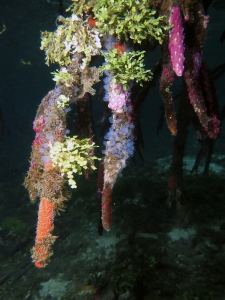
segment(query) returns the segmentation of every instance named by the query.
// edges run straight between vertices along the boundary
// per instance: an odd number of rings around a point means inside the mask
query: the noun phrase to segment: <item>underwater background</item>
[[[162,101],[159,91],[159,77],[154,87],[150,89],[141,110],[141,126],[144,144],[142,151],[144,162],[137,155],[135,161],[130,161],[115,185],[113,193],[113,203],[112,226],[109,232],[98,235],[98,227],[100,215],[100,201],[97,196],[97,171],[92,173],[90,179],[86,179],[81,176],[78,180],[78,188],[73,191],[72,197],[66,204],[66,210],[55,217],[54,235],[59,236],[53,247],[54,254],[48,266],[39,270],[32,264],[30,250],[34,243],[37,220],[38,202],[31,203],[23,182],[28,170],[31,147],[34,136],[33,123],[37,109],[42,99],[55,85],[51,73],[57,69],[56,65],[46,66],[44,52],[40,50],[40,31],[55,31],[59,5],[57,1],[31,0],[0,0],[0,143],[0,299],[78,299],[111,300],[115,299],[160,300],[225,300],[225,142],[225,125],[222,121],[220,134],[215,143],[207,177],[202,175],[205,163],[203,157],[197,172],[191,172],[200,148],[194,129],[190,126],[184,157],[184,179],[189,207],[188,215],[184,222],[180,221],[175,204],[168,206],[168,175],[174,147],[174,138],[168,129],[166,122],[162,123],[162,128],[158,131]],[[203,50],[204,59],[212,72],[221,111],[225,103],[225,41],[220,39],[225,27],[225,1],[213,1],[207,12],[210,16],[205,44]],[[98,122],[101,117],[98,91],[100,84],[92,101],[97,134],[99,134]],[[161,55],[159,47],[148,53],[147,67],[151,68]],[[177,108],[182,87],[181,81],[177,78],[172,90]],[[64,6],[69,7],[69,1],[64,1]]]

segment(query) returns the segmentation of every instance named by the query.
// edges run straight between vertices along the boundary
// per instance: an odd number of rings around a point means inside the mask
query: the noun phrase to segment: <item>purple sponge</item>
[[[169,22],[169,24],[173,26],[170,31],[169,40],[169,44],[168,46],[170,54],[170,58],[172,63],[173,69],[177,76],[182,76],[184,68],[184,49],[185,51],[184,42],[184,32],[183,34],[184,29],[182,23],[182,19],[180,9],[178,6],[174,6],[173,8],[172,6]]]

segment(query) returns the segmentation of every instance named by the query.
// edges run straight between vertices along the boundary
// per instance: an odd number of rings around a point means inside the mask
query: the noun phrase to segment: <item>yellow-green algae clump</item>
[[[72,13],[72,16],[68,18],[65,18],[61,16],[58,19],[62,24],[58,26],[57,30],[54,32],[42,32],[41,50],[45,50],[46,56],[46,62],[48,66],[51,63],[57,63],[61,66],[66,66],[72,63],[72,58],[75,53],[80,53],[84,56],[83,63],[80,68],[85,68],[89,64],[92,55],[100,54],[101,43],[97,33],[96,29],[92,29],[88,28],[88,24],[76,15]]]
[[[113,82],[117,84],[120,83],[127,87],[130,80],[134,80],[142,85],[142,81],[146,81],[151,80],[153,75],[150,70],[145,70],[144,65],[144,57],[145,51],[135,51],[122,53],[119,57],[116,49],[114,49],[105,53],[104,53],[106,64],[101,67],[113,74]]]
[[[69,186],[72,188],[76,188],[77,186],[73,175],[76,174],[81,175],[83,169],[91,168],[93,170],[97,169],[94,164],[94,160],[99,159],[93,155],[93,151],[95,147],[95,143],[91,142],[91,140],[87,138],[85,139],[79,140],[76,135],[72,137],[66,137],[65,142],[56,142],[52,147],[50,144],[50,157],[54,165],[59,167],[62,176],[67,177]]]
[[[169,29],[170,27],[164,23],[165,16],[157,16],[157,12],[152,7],[151,1],[147,0],[138,1],[136,0],[98,0],[93,8],[94,15],[97,20],[97,26],[100,32],[104,34],[110,33],[111,35],[116,34],[118,37],[118,39],[124,38],[128,41],[130,38],[135,43],[140,43],[144,40],[149,39],[153,37],[161,44],[165,36],[165,31]]]

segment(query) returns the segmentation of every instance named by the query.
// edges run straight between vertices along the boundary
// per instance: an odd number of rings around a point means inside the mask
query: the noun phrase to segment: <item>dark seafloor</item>
[[[104,300],[122,299],[153,300],[225,300],[225,126],[223,122],[220,136],[216,143],[208,177],[203,177],[200,170],[198,176],[190,173],[199,148],[194,131],[190,128],[185,160],[185,182],[192,213],[188,224],[183,225],[179,223],[175,207],[167,207],[167,173],[170,163],[173,146],[173,139],[165,123],[163,129],[157,136],[156,129],[160,112],[159,107],[162,102],[157,88],[151,90],[144,104],[142,115],[142,127],[145,143],[144,155],[145,159],[144,165],[137,159],[136,164],[130,164],[116,184],[113,197],[114,202],[112,230],[99,236],[97,231],[100,205],[96,195],[96,172],[88,181],[80,177],[79,186],[68,203],[66,211],[56,218],[54,234],[59,237],[54,246],[54,255],[46,268],[38,270],[32,263],[30,257],[30,249],[34,243],[38,203],[31,204],[27,192],[22,184],[29,166],[29,158],[34,135],[32,124],[38,106],[43,96],[54,87],[50,72],[55,70],[56,66],[48,67],[44,64],[44,53],[40,49],[40,31],[55,30],[55,20],[57,16],[57,3],[40,0],[0,0],[0,31],[4,23],[7,29],[0,37],[0,101],[5,123],[4,139],[0,147],[0,300],[39,299],[83,299]],[[209,10],[210,19],[204,53],[205,60],[212,70],[225,63],[225,41],[220,44],[220,37],[225,27],[225,1],[214,1]],[[222,74],[215,83],[221,108],[225,103],[225,74]],[[149,66],[159,55],[158,50],[149,57]],[[174,89],[174,95],[179,91],[179,81]]]

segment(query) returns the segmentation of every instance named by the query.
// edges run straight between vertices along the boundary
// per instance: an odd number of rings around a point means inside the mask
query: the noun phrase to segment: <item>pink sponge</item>
[[[177,76],[182,76],[184,68],[184,49],[185,51],[184,42],[184,32],[183,34],[184,29],[182,23],[182,19],[180,9],[178,6],[174,6],[171,10],[171,16],[170,14],[169,24],[173,26],[170,31],[169,40],[169,44],[168,46],[170,54],[170,58],[172,63],[173,69]]]
[[[126,102],[128,95],[128,90],[126,91],[123,89],[122,84],[113,84],[113,83],[109,86],[111,87],[111,91],[109,95],[109,102],[108,107],[112,109],[112,110],[116,110],[121,109]]]

